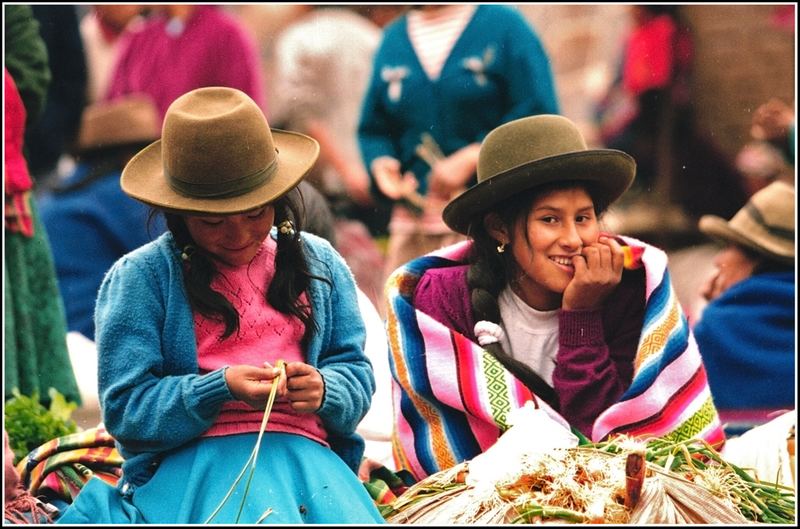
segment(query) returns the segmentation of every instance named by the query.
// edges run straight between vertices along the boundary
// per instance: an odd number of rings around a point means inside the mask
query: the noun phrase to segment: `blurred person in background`
[[[371,18],[384,11],[367,6],[306,6],[308,10],[279,33],[274,44],[271,103],[272,116],[277,127],[303,132],[315,138],[320,144],[320,160],[307,178],[322,194],[330,205],[334,216],[334,231],[340,244],[338,248],[350,266],[360,287],[377,307],[382,307],[383,268],[384,258],[381,249],[374,238],[384,236],[389,209],[371,197],[369,178],[360,155],[357,139],[359,112],[371,71],[372,59],[381,37],[381,29]]]
[[[87,68],[76,5],[57,5],[31,4],[32,11],[39,24],[40,32],[46,46],[51,77],[42,114],[26,129],[25,144],[30,173],[37,185],[37,190],[43,190],[58,179],[61,161],[69,163],[68,150],[77,136],[82,111],[86,103],[87,91]]]
[[[731,159],[723,153],[711,135],[698,128],[693,105],[692,80],[695,53],[693,32],[682,12],[683,6],[667,4],[630,5],[632,25],[629,33],[625,36],[618,74],[594,114],[601,142],[604,146],[629,152],[637,161],[637,178],[631,191],[620,203],[623,208],[641,201],[646,210],[656,203],[660,209],[675,205],[684,220],[694,219],[705,213],[726,216],[733,214],[747,199],[740,175]]]
[[[237,18],[216,5],[194,5],[190,4],[164,5],[150,5],[151,13],[143,24],[131,28],[123,37],[104,100],[112,100],[123,95],[141,93],[152,97],[162,119],[168,107],[177,97],[196,88],[212,86],[224,86],[238,89],[246,93],[265,111],[266,104],[258,53],[254,40]]]
[[[778,180],[757,192],[729,221],[713,215],[702,216],[699,223],[700,231],[725,245],[714,259],[714,271],[702,287],[701,294],[708,302],[694,327],[694,334],[705,364],[714,401],[731,432],[766,421],[770,412],[795,407],[796,363],[795,340],[795,188],[790,184]]]
[[[82,18],[80,24],[80,31],[84,47],[88,72],[87,103],[91,103],[102,99],[107,90],[114,61],[121,35],[129,25],[135,21],[139,21],[147,6],[143,5],[117,4],[97,4],[91,6],[89,11]]]
[[[748,197],[777,179],[794,184],[795,149],[796,135],[794,109],[779,98],[771,98],[766,102],[760,105],[753,114],[750,131],[752,141],[748,142],[736,155],[736,164],[743,177],[744,184]]]
[[[794,108],[779,98],[772,98],[758,107],[754,114],[750,133],[754,139],[766,141],[771,143],[782,152],[788,163],[795,165],[796,145],[796,121]]]
[[[39,217],[38,203],[33,193],[35,186],[28,169],[28,162],[23,154],[26,123],[36,120],[43,108],[50,76],[46,48],[29,5],[4,5],[5,60],[4,119],[4,189],[5,193],[3,277],[4,291],[4,396],[6,400],[13,396],[12,390],[17,387],[22,395],[37,396],[46,407],[52,401],[48,391],[53,387],[69,401],[81,404],[80,394],[68,353],[66,339],[66,320],[57,282],[47,233]]]
[[[685,120],[689,94],[688,77],[693,53],[691,37],[678,16],[678,5],[635,5],[630,8],[632,28],[625,40],[618,76],[610,91],[599,115],[600,136],[605,146],[631,153],[637,161],[637,177],[633,192],[652,190],[659,170],[658,148],[661,135],[672,131],[663,127],[667,121]]]
[[[163,223],[148,224],[148,208],[124,194],[119,184],[120,174],[128,160],[143,147],[161,136],[160,118],[153,102],[144,94],[120,97],[112,102],[98,102],[87,107],[83,114],[78,141],[74,153],[77,163],[75,171],[39,198],[41,217],[50,238],[60,291],[64,302],[69,330],[79,332],[94,341],[94,306],[99,286],[106,272],[118,258],[149,241],[165,230]]]
[[[474,182],[479,146],[485,135],[496,126],[523,116],[559,112],[549,59],[536,33],[519,11],[512,7],[495,5],[415,5],[387,26],[373,62],[372,74],[361,110],[358,133],[360,147],[376,198],[392,204],[384,279],[399,265],[433,250],[464,238],[443,224],[441,213],[447,201]]]

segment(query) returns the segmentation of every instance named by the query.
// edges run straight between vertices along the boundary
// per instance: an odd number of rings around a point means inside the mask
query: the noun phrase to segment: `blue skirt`
[[[118,490],[99,479],[91,479],[56,523],[62,524],[203,524],[221,503],[251,454],[257,438],[257,433],[198,438],[166,456],[152,478],[125,498]],[[331,450],[305,437],[290,434],[266,432],[263,436],[256,467],[237,523],[244,524],[264,523],[269,524],[377,524],[385,522],[364,486],[338,455]],[[211,523],[235,524],[251,469],[249,465],[235,489]]]

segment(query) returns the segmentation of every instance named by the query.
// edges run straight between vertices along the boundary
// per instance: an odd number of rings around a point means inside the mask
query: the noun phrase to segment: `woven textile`
[[[418,479],[472,458],[492,445],[507,428],[506,419],[509,412],[531,400],[561,422],[566,422],[477,344],[413,307],[413,291],[420,277],[430,268],[456,265],[465,262],[470,242],[463,242],[413,260],[397,270],[388,280],[386,294],[389,304],[387,326],[390,348],[395,413],[394,454],[399,469],[407,469]],[[598,441],[616,433],[645,437],[656,436],[679,440],[698,436],[719,447],[725,439],[709,390],[705,371],[695,342],[671,285],[664,252],[635,239],[619,237],[625,245],[625,266],[631,268],[646,267],[645,317],[635,362],[633,381],[620,400],[600,414],[593,426],[592,441]]]
[[[23,484],[35,497],[41,495],[71,503],[86,483],[93,477],[97,477],[115,486],[121,474],[122,458],[114,445],[114,440],[102,426],[81,432],[52,439],[33,451],[16,466]]]

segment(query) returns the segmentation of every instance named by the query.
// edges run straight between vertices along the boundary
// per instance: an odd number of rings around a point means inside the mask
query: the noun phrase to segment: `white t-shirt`
[[[548,384],[552,385],[552,376],[555,366],[555,360],[558,349],[558,332],[559,328],[558,309],[550,311],[540,311],[533,308],[528,305],[507,286],[501,293],[498,300],[505,335],[501,343],[506,353],[530,367],[545,380]]]
[[[409,39],[423,68],[430,79],[434,81],[438,79],[445,62],[458,39],[469,22],[477,6],[473,5],[454,5],[441,7],[430,13],[419,10],[412,10],[407,17],[407,27]]]

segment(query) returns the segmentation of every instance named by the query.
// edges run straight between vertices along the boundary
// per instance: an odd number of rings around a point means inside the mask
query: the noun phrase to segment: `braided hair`
[[[498,299],[500,294],[513,278],[517,270],[512,252],[499,253],[496,249],[498,242],[491,235],[484,225],[483,220],[488,213],[495,213],[506,227],[510,228],[520,222],[527,226],[532,204],[537,197],[547,192],[578,187],[583,187],[593,199],[595,212],[598,216],[609,206],[598,199],[592,182],[570,181],[547,184],[516,196],[490,210],[486,211],[469,225],[468,235],[474,240],[468,260],[467,284],[470,292],[470,299],[475,321],[487,321],[500,325],[502,321]],[[540,398],[556,410],[559,410],[558,397],[555,391],[544,379],[525,364],[514,358],[506,352],[499,341],[483,346],[491,354]]]
[[[265,294],[267,302],[278,311],[298,318],[306,326],[301,346],[305,347],[318,329],[309,305],[302,302],[300,295],[309,288],[312,279],[330,281],[310,273],[300,236],[305,212],[302,194],[299,189],[295,188],[272,204],[275,210],[275,219],[289,219],[293,224],[294,230],[278,230],[275,274]],[[221,338],[226,338],[239,329],[239,315],[233,305],[220,293],[210,286],[219,273],[210,254],[197,246],[189,233],[184,217],[178,214],[164,212],[166,223],[178,247],[185,253],[184,281],[191,309],[207,317],[218,319],[224,322],[225,328]]]

